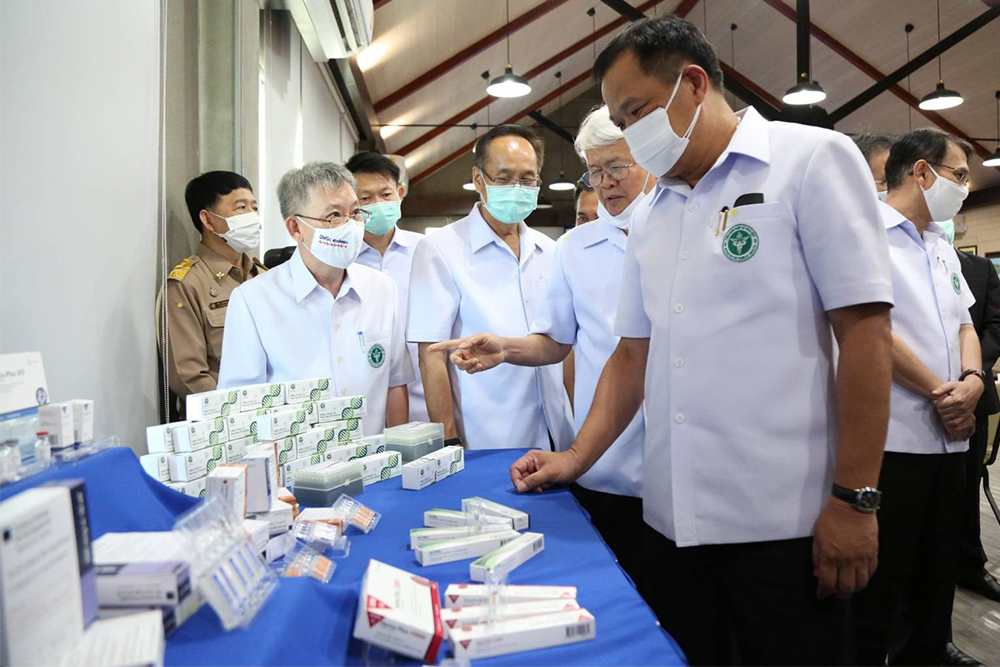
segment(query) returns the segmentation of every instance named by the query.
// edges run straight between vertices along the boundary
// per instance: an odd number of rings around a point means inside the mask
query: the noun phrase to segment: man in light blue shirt
[[[893,145],[886,163],[887,203],[879,205],[888,236],[895,306],[891,313],[893,333],[893,380],[891,390],[889,426],[879,484],[884,499],[878,513],[879,535],[878,567],[868,586],[855,600],[859,664],[904,664],[944,664],[954,594],[961,493],[964,482],[964,456],[976,424],[973,412],[985,386],[979,341],[969,311],[975,300],[962,274],[961,264],[940,223],[954,217],[968,193],[970,146],[963,141],[934,129],[910,131]],[[903,619],[903,608],[908,608],[911,627],[899,652],[889,655],[889,631]]]
[[[431,346],[431,351],[457,349],[450,358],[461,369],[474,374],[502,363],[521,366],[541,366],[561,362],[575,349],[576,365],[574,396],[575,429],[579,431],[590,410],[601,373],[619,340],[613,331],[631,213],[640,206],[655,182],[633,158],[621,132],[610,120],[606,105],[593,110],[581,124],[575,144],[588,169],[583,179],[599,199],[594,209],[598,219],[569,231],[557,242],[553,269],[543,301],[536,310],[530,336],[506,338],[493,334],[482,334]],[[643,530],[641,497],[644,432],[643,412],[641,408],[608,451],[571,488],[630,576],[638,582],[642,572],[636,536]]]
[[[267,280],[246,282],[233,292],[228,308],[219,381],[219,388],[329,376],[337,396],[366,395],[369,409],[362,422],[365,435],[380,434],[385,427],[408,422],[406,385],[413,379],[412,365],[405,345],[403,312],[394,280],[378,271],[355,263],[363,242],[363,224],[368,215],[358,204],[353,175],[340,164],[314,162],[284,174],[278,186],[278,197],[287,230],[298,246],[291,259],[260,277]]]
[[[357,182],[357,195],[362,208],[372,215],[365,225],[364,244],[356,263],[381,271],[390,276],[396,283],[405,322],[409,291],[411,262],[416,244],[423,238],[422,234],[398,228],[405,188],[399,183],[401,169],[388,157],[377,152],[363,151],[352,156],[345,165],[353,174]],[[407,385],[410,419],[416,421],[428,421],[422,382],[417,366],[418,352],[416,343],[408,343],[407,348],[414,366],[415,379]]]

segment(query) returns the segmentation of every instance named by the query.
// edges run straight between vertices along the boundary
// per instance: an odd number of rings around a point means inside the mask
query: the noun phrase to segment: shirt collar
[[[246,266],[246,255],[241,254],[241,267],[236,267],[218,253],[203,242],[197,247],[197,254],[210,270],[214,278],[218,281],[232,270],[236,268],[245,274]]]
[[[944,229],[939,223],[931,221],[926,228],[922,239],[916,227],[916,226],[896,209],[884,202],[879,201],[879,204],[882,217],[886,229],[891,229],[900,225],[907,234],[911,236],[914,240],[930,245],[940,238],[944,237],[945,233]]]
[[[503,241],[492,229],[483,217],[477,202],[470,213],[470,243],[473,254],[491,243],[495,243],[502,248],[508,248]],[[518,224],[522,262],[526,255],[526,250],[532,250],[540,247],[532,231],[523,221]]]
[[[413,238],[413,235],[397,227],[395,231],[388,247],[399,246],[405,248],[412,248],[420,238]],[[365,241],[363,244],[362,252],[372,251],[377,253],[377,250]]]
[[[304,263],[298,247],[288,261],[292,278],[294,298],[299,303],[316,289],[323,289]],[[341,298],[353,292],[359,300],[363,300],[364,289],[361,285],[364,281],[355,279],[355,271],[352,271],[354,264],[346,270],[344,279],[339,292],[334,300]]]
[[[769,165],[770,156],[769,122],[760,115],[751,105],[735,114],[740,121],[731,140],[708,173],[722,165],[731,154],[743,155]],[[691,189],[689,185],[681,179],[661,177],[658,182],[659,186],[681,192],[686,195],[690,193]]]
[[[624,251],[626,243],[627,237],[625,232],[619,228],[601,219],[598,219],[590,223],[586,223],[585,227],[593,226],[593,229],[587,229],[590,233],[589,238],[583,242],[583,247],[586,248],[607,241]]]

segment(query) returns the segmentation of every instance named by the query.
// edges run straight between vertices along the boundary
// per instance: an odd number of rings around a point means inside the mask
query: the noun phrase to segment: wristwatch
[[[832,490],[832,495],[837,498],[851,504],[854,509],[863,513],[872,513],[876,512],[880,505],[881,493],[878,489],[870,487],[865,487],[857,489],[849,489],[833,483]]]
[[[977,376],[983,383],[984,387],[988,385],[986,372],[976,369],[967,369],[961,373],[959,381],[963,381],[967,377],[971,375]]]

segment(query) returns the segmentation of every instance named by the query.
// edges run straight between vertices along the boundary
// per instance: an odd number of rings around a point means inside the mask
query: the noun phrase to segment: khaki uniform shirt
[[[167,281],[169,340],[170,389],[183,400],[187,395],[216,389],[220,365],[225,320],[229,298],[233,290],[245,281],[267,270],[257,259],[242,254],[242,267],[236,267],[202,242],[198,248],[196,254],[180,262],[169,275]]]

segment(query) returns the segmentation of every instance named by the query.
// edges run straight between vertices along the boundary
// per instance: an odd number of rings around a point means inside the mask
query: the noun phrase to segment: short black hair
[[[675,16],[666,16],[658,18],[645,18],[632,22],[616,35],[597,57],[593,69],[594,80],[600,83],[613,63],[626,52],[634,52],[638,58],[640,66],[645,73],[660,77],[663,81],[674,84],[683,64],[696,64],[706,71],[714,88],[722,91],[724,83],[723,74],[714,48],[698,28],[688,21]]]
[[[209,209],[217,204],[222,197],[238,189],[247,189],[253,192],[253,188],[247,179],[236,173],[225,171],[211,171],[203,174],[191,180],[187,185],[185,191],[185,200],[191,219],[200,234],[202,230],[202,225],[199,216],[201,210]]]
[[[385,155],[371,151],[363,151],[354,154],[344,166],[355,175],[360,173],[384,175],[398,185],[401,175],[401,171],[398,165]]]
[[[575,187],[574,202],[578,202],[581,195],[585,192],[595,192],[595,189],[584,182],[583,175],[576,182]]]
[[[881,132],[867,131],[861,133],[854,137],[854,141],[864,157],[866,162],[870,162],[873,157],[889,151],[898,139],[897,135]]]
[[[544,144],[541,136],[530,127],[516,124],[502,124],[492,128],[477,140],[475,146],[475,159],[474,166],[484,172],[489,153],[489,148],[493,140],[507,136],[518,136],[528,141],[532,146],[536,154],[539,174],[540,174],[544,158]]]
[[[913,166],[918,160],[923,159],[932,164],[939,164],[944,158],[948,150],[949,143],[956,145],[962,150],[967,158],[972,155],[972,148],[969,143],[955,136],[934,128],[925,128],[911,131],[903,136],[892,146],[886,165],[886,181],[889,190],[897,189],[902,186],[905,176],[911,173]]]

